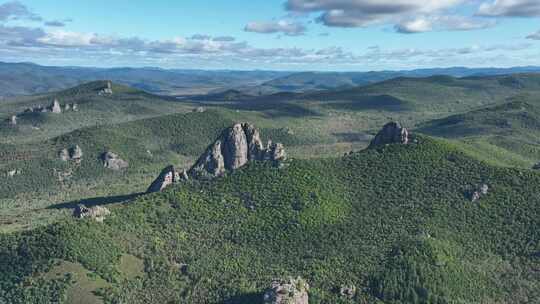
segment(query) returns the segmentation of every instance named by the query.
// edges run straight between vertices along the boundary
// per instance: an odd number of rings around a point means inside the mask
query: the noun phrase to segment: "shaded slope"
[[[376,303],[378,299],[394,303],[472,303],[487,302],[524,303],[539,296],[538,258],[540,239],[540,202],[538,196],[540,175],[531,171],[495,168],[473,160],[448,143],[421,137],[419,145],[395,146],[368,150],[339,159],[292,161],[287,168],[278,169],[260,164],[253,164],[227,177],[208,183],[189,182],[165,192],[142,197],[131,203],[113,208],[113,215],[102,224],[74,220],[22,234],[0,236],[1,296],[8,302],[33,301],[37,295],[47,299],[66,288],[61,282],[51,288],[51,282],[31,280],[31,273],[47,271],[51,257],[78,263],[110,282],[112,288],[100,292],[109,302],[160,303],[179,300],[190,303],[260,303],[262,292],[274,277],[302,275],[311,285],[310,303],[350,303],[339,296],[339,286],[353,284],[359,289],[355,302]],[[120,280],[119,258],[124,252],[144,259],[145,273],[139,278]],[[470,203],[469,192],[482,183],[488,183],[491,191],[477,203]]]
[[[540,160],[540,109],[535,98],[528,96],[522,96],[514,99],[508,103],[497,106],[481,109],[428,122],[420,125],[418,131],[427,134],[459,140],[466,143],[472,153],[487,160],[504,165],[515,165],[529,168]]]

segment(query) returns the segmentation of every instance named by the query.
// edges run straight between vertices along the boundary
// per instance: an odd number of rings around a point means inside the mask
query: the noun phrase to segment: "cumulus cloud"
[[[481,4],[478,10],[477,14],[481,16],[500,17],[536,17],[540,16],[540,1],[536,0],[495,0],[493,1],[485,2]]]
[[[466,3],[466,0],[428,0],[422,1],[412,0],[298,0],[288,0],[285,5],[288,10],[294,12],[305,12],[320,13],[316,20],[324,25],[332,27],[365,27],[384,24],[393,24],[398,33],[418,33],[431,31],[452,30],[472,30],[485,28],[493,25],[494,21],[487,21],[477,17],[460,16],[452,14],[452,10],[461,4]]]
[[[527,39],[536,40],[540,40],[540,31],[538,31],[536,32],[531,34],[526,37]]]
[[[41,21],[42,19],[40,16],[32,12],[24,5],[18,1],[11,1],[0,5],[0,21],[16,20],[21,19],[25,19],[35,21]]]
[[[449,31],[465,31],[478,29],[482,29],[494,26],[497,23],[493,20],[479,20],[463,16],[450,16],[436,16],[420,17],[413,19],[403,21],[395,25],[396,31],[402,33],[419,33],[431,31],[440,31],[444,30]]]
[[[66,25],[65,22],[57,20],[51,20],[53,21],[48,21],[44,22],[45,27],[46,26],[53,27],[64,27]]]
[[[283,20],[277,20],[279,21],[263,22],[250,22],[245,26],[244,30],[248,32],[253,32],[266,34],[277,33],[281,33],[292,36],[302,35],[306,32],[306,27],[300,23]]]

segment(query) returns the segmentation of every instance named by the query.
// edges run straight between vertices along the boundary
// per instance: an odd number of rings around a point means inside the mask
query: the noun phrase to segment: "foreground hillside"
[[[0,302],[13,303],[178,303],[262,303],[262,294],[274,277],[301,276],[310,284],[310,303],[532,303],[539,298],[540,208],[539,196],[540,174],[533,171],[492,167],[466,156],[458,147],[443,141],[420,137],[410,145],[394,145],[358,152],[341,158],[318,160],[293,160],[280,169],[263,163],[254,163],[227,176],[208,182],[191,180],[160,193],[143,196],[123,204],[106,206],[113,212],[103,223],[73,219],[31,231],[0,236]],[[354,286],[356,291],[351,299],[339,295],[343,286]],[[472,195],[483,184],[490,190],[473,202]]]

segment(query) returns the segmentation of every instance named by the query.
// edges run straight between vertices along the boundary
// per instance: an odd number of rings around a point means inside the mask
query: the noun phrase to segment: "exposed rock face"
[[[68,149],[62,149],[59,153],[59,157],[62,161],[66,161],[70,160],[70,157]]]
[[[129,166],[128,162],[122,159],[115,153],[108,151],[110,152],[107,152],[103,153],[102,158],[104,165],[104,167],[113,170],[121,170],[126,168]]]
[[[351,286],[342,286],[340,289],[340,295],[345,298],[352,299],[355,297],[356,293],[356,287],[353,285],[349,285]]]
[[[99,91],[98,94],[99,95],[112,95],[113,93],[112,87],[112,83],[109,81],[107,81],[106,87]]]
[[[72,110],[74,111],[78,111],[78,104],[77,103],[73,103],[71,106]]]
[[[472,202],[476,202],[480,200],[481,198],[489,193],[489,186],[486,184],[484,184],[480,186],[478,190],[474,191],[471,196],[471,200]]]
[[[245,165],[250,161],[258,160],[259,161],[271,161],[280,162],[286,160],[286,155],[283,145],[278,143],[273,144],[270,140],[265,150],[263,147],[259,132],[253,125],[245,123],[243,124],[236,124],[232,127],[225,130],[222,134],[203,154],[189,172],[191,176],[200,177],[215,177],[223,175],[225,172],[235,170]]]
[[[78,162],[82,161],[83,152],[81,148],[77,145],[68,149],[63,149],[59,151],[59,158],[63,161],[67,161],[72,160]]]
[[[266,304],[308,304],[308,298],[309,286],[304,280],[300,278],[294,279],[291,278],[287,280],[274,280],[272,283],[270,288],[264,293],[263,302]]]
[[[77,145],[76,146],[71,148],[69,151],[70,158],[73,160],[81,160],[83,155],[83,152],[81,148]]]
[[[91,207],[89,208],[84,205],[80,204],[75,208],[74,212],[74,216],[81,219],[85,218],[89,218],[94,220],[98,222],[103,222],[106,216],[110,215],[111,212],[106,208],[105,207],[97,206]]]
[[[14,126],[17,125],[17,117],[16,115],[12,115],[9,120],[10,125]]]
[[[51,106],[50,107],[50,111],[53,113],[58,113],[56,114],[62,113],[62,110],[59,101],[56,99],[55,98]]]
[[[390,144],[408,144],[410,140],[409,139],[409,133],[407,129],[402,127],[399,122],[391,122],[386,124],[383,128],[370,143],[370,148]]]
[[[173,166],[169,166],[162,170],[162,171],[156,180],[149,187],[146,192],[149,193],[159,192],[163,190],[169,186],[182,181],[188,179],[187,173],[185,170],[179,171]]]
[[[19,169],[14,169],[7,172],[7,174],[8,177],[13,177],[17,175],[19,175],[23,172]]]

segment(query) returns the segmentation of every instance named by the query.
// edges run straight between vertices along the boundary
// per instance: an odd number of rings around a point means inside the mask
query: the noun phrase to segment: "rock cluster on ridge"
[[[80,162],[82,158],[83,154],[83,152],[81,148],[77,145],[67,149],[62,149],[59,153],[59,158],[63,161],[67,161],[72,160],[78,162]]]
[[[122,159],[115,153],[109,151],[102,154],[102,158],[105,169],[106,168],[113,170],[119,170],[124,169],[128,167],[128,162]]]
[[[221,176],[229,171],[233,171],[242,167],[251,161],[270,161],[275,164],[279,164],[286,160],[287,156],[283,145],[279,143],[274,143],[270,141],[264,146],[259,132],[253,125],[246,123],[242,124],[238,123],[233,126],[224,130],[218,139],[211,145],[207,149],[199,158],[189,171],[184,170],[180,171],[176,170],[174,166],[169,166],[163,170],[156,180],[151,185],[146,192],[148,193],[161,191],[168,186],[181,181],[186,180],[190,177],[197,178],[213,178]]]
[[[390,144],[408,144],[410,141],[409,133],[407,129],[401,126],[401,124],[397,122],[391,122],[386,124],[383,128],[375,137],[371,142],[369,147],[371,148],[379,146]]]
[[[268,304],[309,304],[309,286],[307,282],[300,278],[295,279],[291,278],[286,280],[274,280],[271,285],[271,286],[264,294],[263,299],[263,303]]]
[[[183,170],[179,171],[173,166],[169,166],[162,170],[162,171],[156,180],[149,187],[146,192],[148,193],[159,192],[163,190],[167,187],[171,185],[188,179],[187,171]]]
[[[110,215],[111,212],[105,207],[97,206],[91,207],[87,207],[84,205],[80,204],[75,208],[74,212],[74,216],[81,219],[85,218],[89,218],[94,220],[98,222],[103,222],[106,216]]]
[[[265,148],[262,142],[259,131],[252,125],[247,123],[238,123],[233,126],[225,130],[221,135],[202,155],[190,170],[189,174],[196,177],[217,177],[222,175],[228,171],[233,171],[245,165],[250,161],[267,161],[280,162],[286,160],[286,154],[282,144],[269,141]]]

